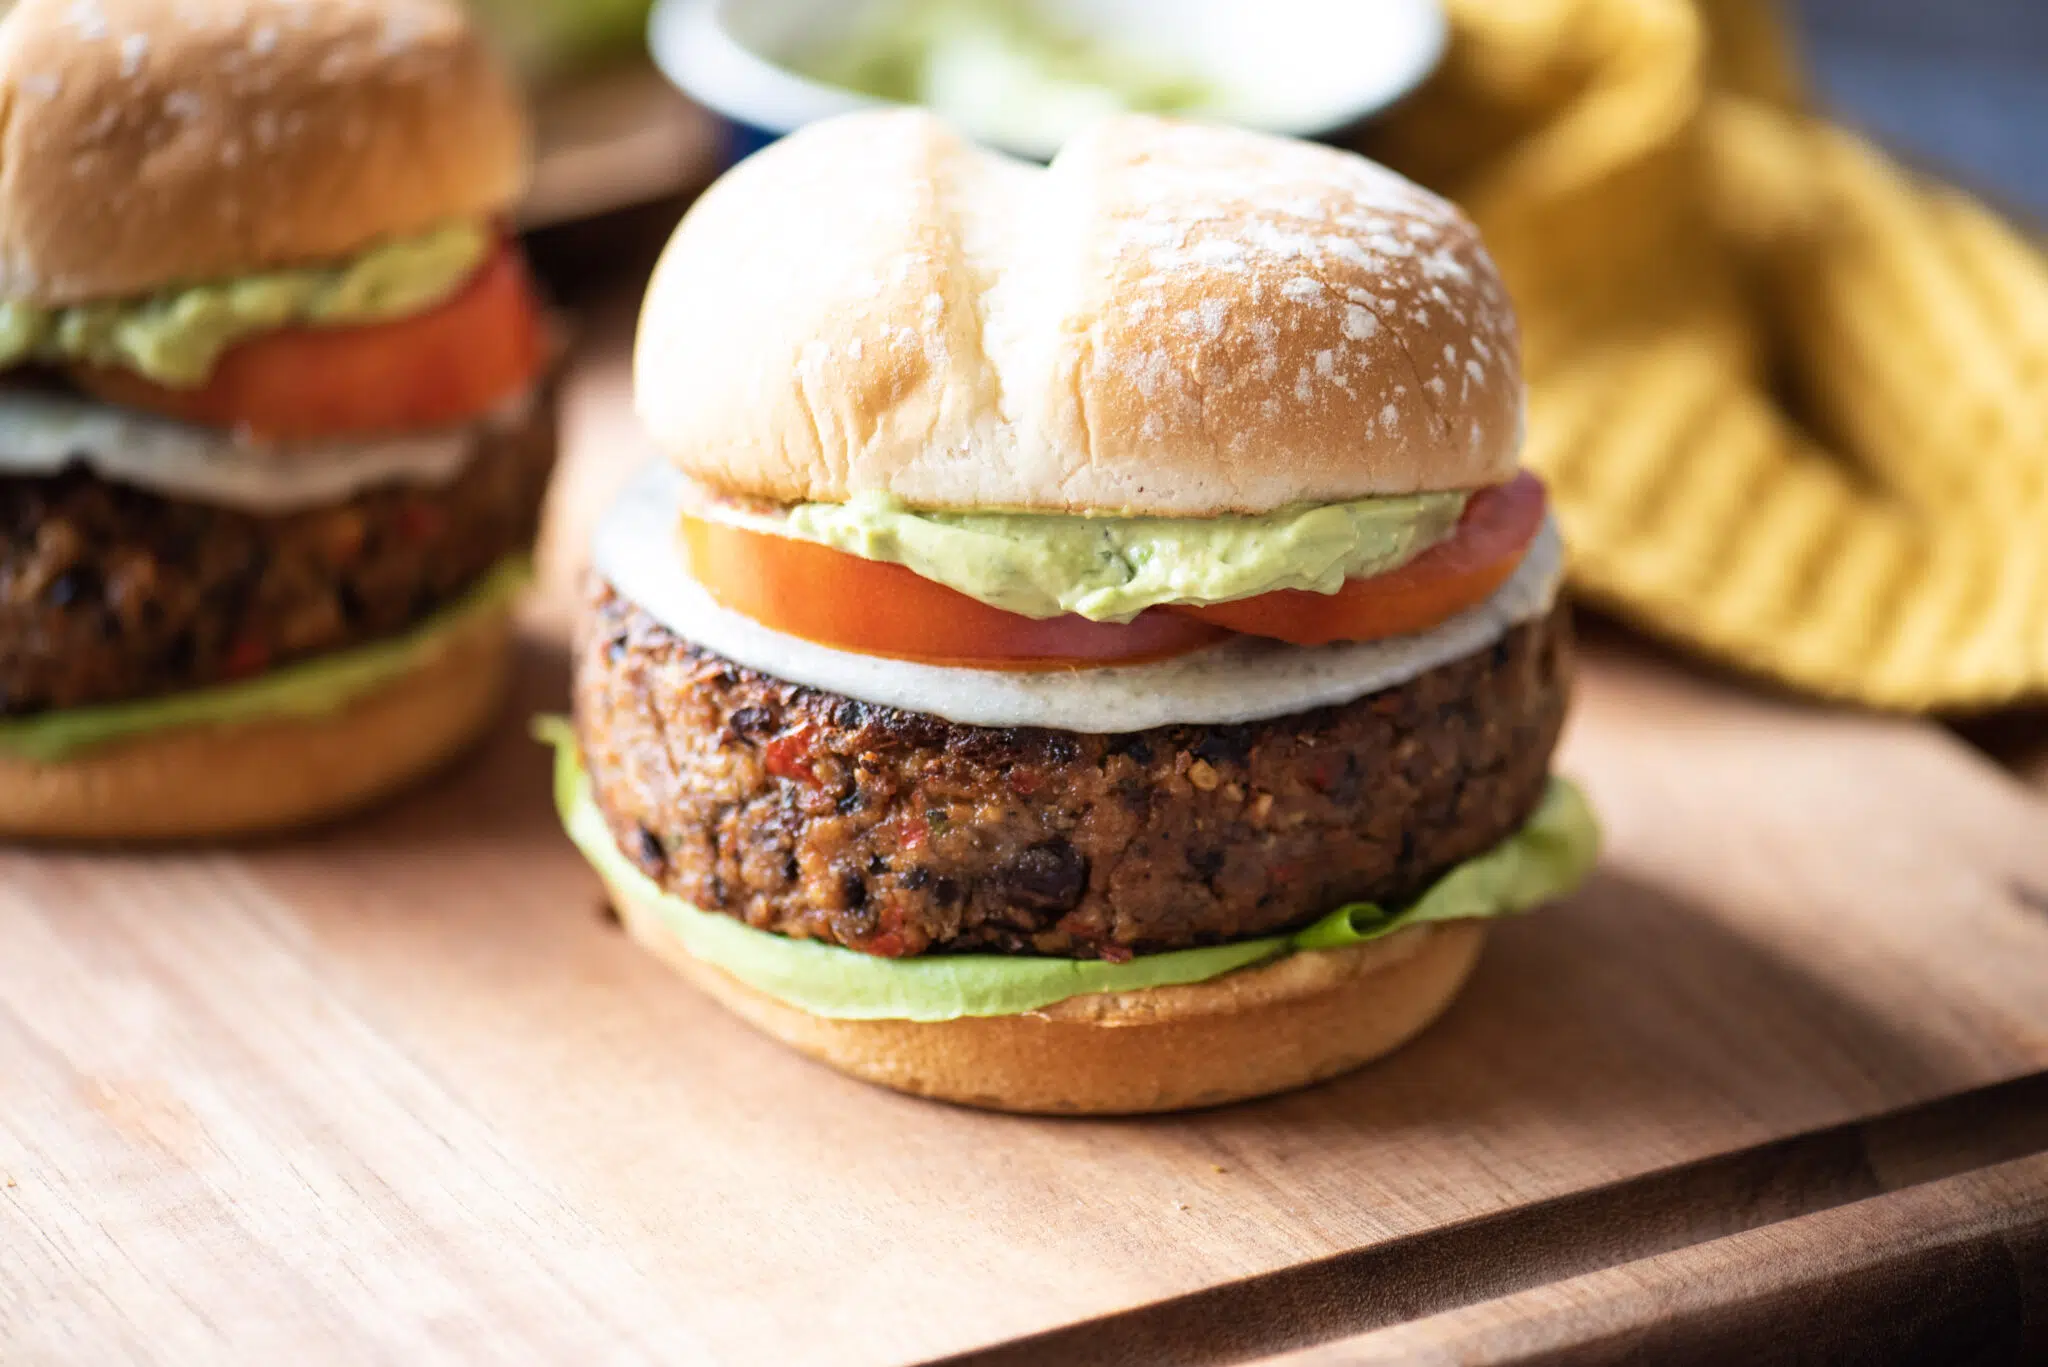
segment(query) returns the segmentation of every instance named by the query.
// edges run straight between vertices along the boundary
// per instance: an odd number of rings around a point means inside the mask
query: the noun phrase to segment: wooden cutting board
[[[910,1100],[839,1078],[748,1032],[627,943],[548,810],[546,755],[523,736],[525,714],[563,706],[562,620],[583,527],[639,456],[615,349],[584,369],[571,400],[571,452],[513,711],[486,750],[399,806],[304,841],[189,853],[0,851],[0,1362],[477,1362],[1230,1362],[1301,1350],[1300,1362],[1773,1359],[1925,1348],[1947,1362],[2048,1356],[2048,805],[1941,729],[1778,701],[1596,633],[1562,760],[1604,812],[1611,843],[1598,877],[1570,902],[1499,928],[1464,999],[1417,1045],[1353,1077],[1286,1098],[1182,1118],[1129,1122],[1008,1119]]]

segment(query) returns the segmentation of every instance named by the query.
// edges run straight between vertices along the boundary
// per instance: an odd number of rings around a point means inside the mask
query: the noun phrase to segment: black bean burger
[[[855,115],[810,128],[739,166],[690,212],[657,270],[641,321],[634,386],[642,419],[671,460],[643,474],[602,523],[575,657],[574,728],[558,728],[558,801],[632,931],[748,1020],[847,1072],[908,1091],[1014,1111],[1129,1112],[1218,1103],[1324,1079],[1397,1046],[1443,1011],[1471,970],[1487,922],[1573,887],[1594,856],[1591,816],[1548,765],[1566,708],[1570,629],[1557,597],[1561,554],[1540,483],[1517,469],[1522,403],[1515,318],[1471,225],[1444,202],[1357,156],[1257,135],[1132,116],[1102,122],[1042,170],[975,149],[922,113]]]
[[[527,135],[516,94],[453,0],[22,1],[0,23],[0,402],[0,834],[108,838],[193,837],[293,825],[353,807],[416,777],[478,734],[500,698],[509,660],[507,613],[554,453],[545,322],[503,215],[524,185]]]

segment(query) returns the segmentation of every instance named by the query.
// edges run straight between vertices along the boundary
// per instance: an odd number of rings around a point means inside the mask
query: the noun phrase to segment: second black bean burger
[[[603,523],[576,657],[574,730],[558,729],[560,805],[632,930],[749,1020],[848,1072],[909,1091],[1011,1110],[1108,1112],[1171,1109],[1262,1094],[1335,1074],[1399,1045],[1445,1008],[1472,969],[1486,920],[1567,891],[1591,863],[1596,836],[1582,800],[1547,770],[1565,710],[1570,650],[1557,540],[1539,483],[1517,470],[1522,398],[1515,323],[1491,261],[1456,210],[1381,168],[1343,153],[1254,135],[1128,116],[1097,125],[1042,171],[974,149],[923,114],[889,112],[821,124],[748,161],[708,194],[678,230],[645,303],[636,366],[637,405],[671,462],[644,474]]]
[[[20,0],[0,20],[0,381],[0,836],[131,839],[211,836],[298,825],[363,804],[416,778],[474,739],[494,716],[510,670],[509,612],[555,450],[546,326],[504,215],[524,187],[528,135],[516,93],[456,0],[246,0],[208,5],[169,0]]]

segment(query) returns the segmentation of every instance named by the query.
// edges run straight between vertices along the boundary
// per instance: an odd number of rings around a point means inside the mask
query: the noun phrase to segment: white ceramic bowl
[[[1313,137],[1338,133],[1395,101],[1423,79],[1441,56],[1447,30],[1438,0],[1037,0],[1060,25],[1201,73],[1227,95],[1229,105],[1208,116],[1292,136]],[[791,55],[850,32],[879,0],[661,0],[650,23],[650,46],[658,66],[687,94],[733,122],[741,153],[819,118],[884,103],[876,99],[802,76],[784,64]],[[1018,137],[966,125],[962,130],[1013,153],[1043,160],[1052,156],[1065,132]]]

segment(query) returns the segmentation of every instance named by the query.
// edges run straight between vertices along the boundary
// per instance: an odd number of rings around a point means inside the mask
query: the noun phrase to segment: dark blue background
[[[1822,95],[1838,113],[1914,159],[1952,170],[1961,181],[2048,223],[2048,0],[1797,0],[1795,8],[1808,65]]]

